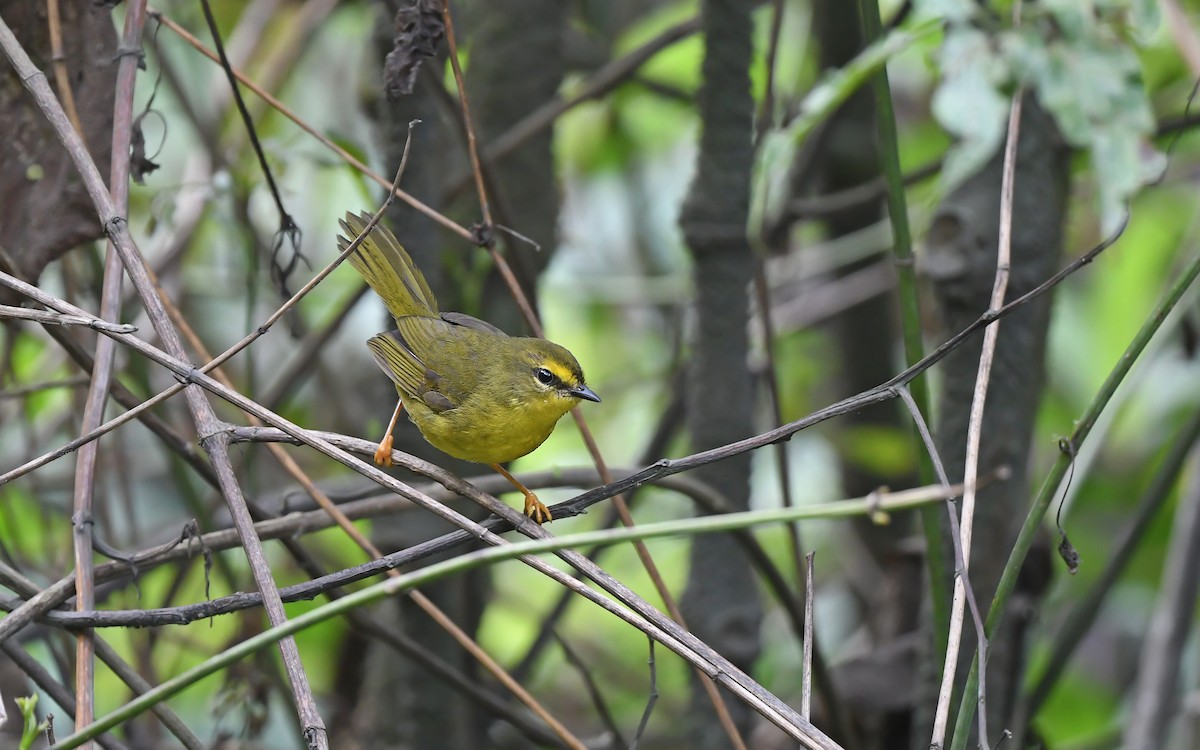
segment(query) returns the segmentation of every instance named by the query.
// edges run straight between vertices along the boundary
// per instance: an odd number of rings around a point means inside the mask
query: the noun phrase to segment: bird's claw
[[[553,520],[553,516],[549,508],[545,505],[533,494],[531,493],[525,495],[524,514],[540,526],[548,521]]]
[[[390,467],[393,463],[391,455],[393,444],[393,437],[389,433],[379,444],[374,454],[374,462],[378,465],[385,467]]]

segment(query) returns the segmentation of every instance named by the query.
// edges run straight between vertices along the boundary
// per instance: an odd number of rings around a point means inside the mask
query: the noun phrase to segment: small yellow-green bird
[[[374,336],[367,342],[377,362],[395,385],[400,400],[375,455],[376,464],[391,465],[392,432],[403,408],[428,442],[454,458],[491,465],[525,495],[524,513],[540,524],[553,518],[548,508],[500,465],[530,453],[546,440],[560,418],[582,400],[601,401],[587,385],[577,359],[563,347],[541,338],[511,337],[491,324],[462,313],[441,312],[426,280],[391,232],[379,223],[347,259],[385,303],[398,329]],[[343,252],[368,224],[370,215],[347,213],[337,243]]]

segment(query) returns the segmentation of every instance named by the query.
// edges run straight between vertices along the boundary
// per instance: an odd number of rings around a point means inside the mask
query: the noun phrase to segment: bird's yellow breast
[[[464,460],[487,464],[508,462],[532,452],[546,440],[559,420],[574,404],[574,400],[551,395],[547,398],[521,400],[513,398],[485,405],[469,402],[451,410],[436,412],[415,399],[405,399],[405,406],[411,420],[430,444],[451,456]],[[480,410],[493,415],[502,414],[503,418],[482,420],[469,417]]]

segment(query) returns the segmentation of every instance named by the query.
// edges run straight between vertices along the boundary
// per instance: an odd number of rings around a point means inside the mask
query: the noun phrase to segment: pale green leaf
[[[1147,145],[1156,123],[1141,77],[1140,63],[1134,50],[1097,27],[1079,38],[1058,37],[1048,45],[1026,31],[1011,35],[1004,45],[1016,76],[1036,92],[1040,102],[1054,117],[1064,138],[1072,145],[1089,152],[1098,188],[1102,227],[1107,235],[1121,224],[1128,200],[1142,187],[1162,173],[1164,157]]]
[[[932,111],[939,124],[957,140],[947,154],[942,174],[943,189],[949,190],[985,164],[997,150],[1003,137],[1010,99],[998,90],[1007,78],[1006,65],[993,48],[988,36],[976,29],[964,27],[948,32],[938,59],[944,78],[932,97]]]

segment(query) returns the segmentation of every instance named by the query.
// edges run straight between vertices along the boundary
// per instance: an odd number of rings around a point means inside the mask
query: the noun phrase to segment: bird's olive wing
[[[397,330],[376,335],[368,341],[368,346],[372,351],[377,363],[394,383],[405,400],[419,399],[434,411],[439,412],[454,408],[457,404],[441,391],[442,378],[437,372],[425,365],[423,359],[416,353],[428,348],[428,340],[415,345],[406,338],[404,330]],[[402,318],[396,322],[404,329],[403,321],[410,318]],[[435,318],[425,318],[429,320],[437,322]]]
[[[477,342],[462,340],[479,334],[439,318],[420,316],[406,316],[396,319],[397,330],[377,335],[368,342],[380,365],[395,383],[402,395],[412,399],[419,399],[437,413],[458,407],[478,387],[479,375],[474,359],[479,349]]]
[[[380,367],[396,385],[403,395],[413,396],[418,395],[425,380],[425,365],[416,355],[398,330],[379,334],[371,338],[367,343]]]

